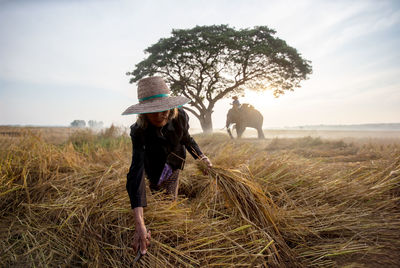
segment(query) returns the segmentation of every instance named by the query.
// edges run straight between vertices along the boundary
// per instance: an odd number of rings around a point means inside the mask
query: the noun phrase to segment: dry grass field
[[[146,223],[152,233],[152,244],[147,255],[140,260],[140,267],[400,267],[400,140],[395,137],[360,137],[356,136],[331,137],[293,133],[275,133],[264,140],[256,140],[249,136],[241,140],[230,140],[226,134],[217,133],[212,135],[194,135],[205,153],[211,158],[215,167],[206,175],[202,172],[204,167],[189,157],[185,169],[182,173],[179,200],[172,202],[162,194],[148,194],[148,206],[145,210]],[[1,127],[0,132],[0,267],[131,267],[135,254],[130,247],[134,225],[125,184],[131,156],[131,141],[124,131],[113,127],[98,133],[87,131],[73,131],[67,128],[31,129]]]

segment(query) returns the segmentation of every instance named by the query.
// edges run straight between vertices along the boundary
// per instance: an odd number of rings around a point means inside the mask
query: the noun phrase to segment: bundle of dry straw
[[[234,217],[238,214],[244,223],[250,224],[271,241],[268,246],[263,249],[264,257],[268,266],[284,266],[297,267],[301,266],[292,250],[288,247],[277,226],[275,216],[277,212],[277,208],[274,203],[251,176],[240,171],[218,167],[208,168],[204,166],[201,162],[199,166],[201,170],[209,175],[213,181],[218,187],[214,187],[214,193],[208,193],[215,196],[220,192],[223,196],[226,202],[225,206],[230,207],[234,210],[230,211]]]

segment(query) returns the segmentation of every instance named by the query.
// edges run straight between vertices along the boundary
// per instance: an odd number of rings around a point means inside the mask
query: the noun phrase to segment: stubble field
[[[203,172],[204,167],[189,157],[181,177],[180,198],[174,203],[162,194],[148,194],[148,206],[145,210],[146,223],[152,234],[152,244],[147,255],[140,260],[140,267],[398,267],[400,263],[400,140],[395,136],[385,136],[381,133],[374,137],[351,133],[346,136],[313,135],[302,132],[270,133],[265,140],[257,140],[250,137],[240,140],[230,140],[226,134],[195,135],[196,140],[215,166],[206,176]],[[0,267],[60,266],[71,267],[131,267],[135,254],[130,247],[133,234],[134,223],[125,186],[131,155],[131,141],[124,131],[114,127],[95,133],[85,130],[76,132],[66,128],[11,128],[1,127],[0,132]]]

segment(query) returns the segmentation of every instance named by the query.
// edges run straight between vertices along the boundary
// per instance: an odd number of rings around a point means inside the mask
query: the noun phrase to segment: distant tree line
[[[85,120],[75,120],[70,123],[71,128],[72,127],[77,128],[82,128],[86,127],[86,123]],[[89,120],[87,125],[91,128],[102,128],[103,126],[103,122],[101,121]]]

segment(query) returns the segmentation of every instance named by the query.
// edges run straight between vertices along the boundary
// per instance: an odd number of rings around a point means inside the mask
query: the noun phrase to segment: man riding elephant
[[[234,96],[232,97],[233,101],[231,104],[233,109],[239,109],[241,105],[239,99],[238,101],[238,97],[236,96]]]
[[[233,138],[232,134],[230,130],[230,126],[234,124],[237,133],[237,137],[240,138],[247,127],[255,128],[258,133],[258,138],[261,139],[265,138],[262,128],[263,122],[263,118],[262,114],[251,105],[249,104],[243,104],[238,107],[234,107],[229,110],[227,115],[226,126],[229,136]]]

